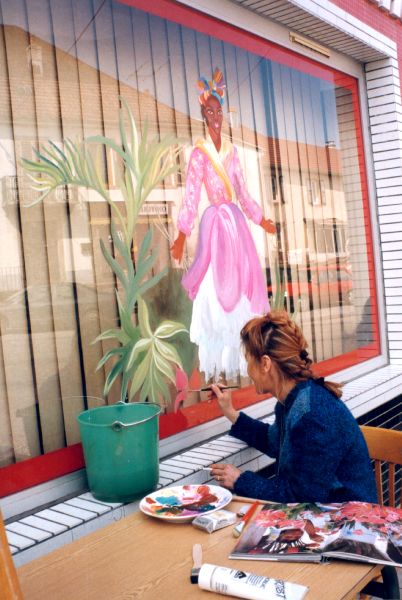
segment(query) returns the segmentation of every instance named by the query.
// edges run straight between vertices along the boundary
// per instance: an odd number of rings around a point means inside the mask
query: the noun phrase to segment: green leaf
[[[120,395],[120,399],[121,401],[125,401],[126,399],[129,383],[131,379],[130,375],[128,372],[124,371],[122,375],[122,379]]]
[[[108,329],[103,332],[98,336],[95,339],[92,344],[98,343],[97,342],[106,340],[111,339],[115,339],[119,341],[121,345],[125,345],[132,338],[126,334],[123,329]]]
[[[126,307],[120,299],[119,295],[116,293],[118,304],[118,308],[121,325],[122,328],[131,339],[136,335],[136,328],[132,321],[131,315],[132,314],[128,312]]]
[[[121,157],[124,162],[126,158],[125,152],[122,149],[113,139],[106,137],[102,135],[92,136],[88,137],[86,141],[89,143],[96,143],[104,145],[110,148],[114,151]]]
[[[115,247],[120,254],[123,259],[125,265],[127,269],[127,281],[129,282],[134,276],[134,269],[131,256],[131,248],[126,246],[122,239],[120,238],[119,233],[113,220],[112,219],[111,225],[111,229],[112,239]],[[125,234],[123,230],[123,237]]]
[[[159,400],[158,388],[157,383],[157,376],[151,362],[150,372],[146,381],[146,385],[145,389],[141,390],[141,394],[140,397],[145,397],[145,391],[147,394],[147,396],[150,401],[157,403]]]
[[[116,276],[121,282],[124,287],[128,286],[127,285],[127,279],[123,269],[121,267],[115,258],[114,258],[106,247],[103,240],[101,238],[100,242],[101,250],[104,257],[107,262]]]
[[[155,345],[152,350],[152,358],[156,369],[174,383],[175,381],[175,375],[172,367],[169,363],[163,356],[163,355],[158,353],[157,348],[156,350]]]
[[[158,339],[155,339],[155,345],[159,353],[167,360],[176,364],[179,368],[183,368],[182,366],[182,362],[178,353],[175,347],[171,344],[162,341]]]
[[[168,338],[173,336],[180,332],[188,332],[187,328],[181,323],[169,320],[165,320],[158,326],[154,333],[155,337],[160,338]]]
[[[160,392],[161,396],[169,403],[171,399],[171,394],[168,387],[166,383],[162,377],[161,377],[159,378],[158,379],[158,385]]]
[[[140,390],[140,396],[139,398],[140,402],[146,402],[148,398],[152,398],[152,402],[153,400],[151,388],[152,387],[151,383],[151,376],[148,376],[144,381],[142,386]],[[130,398],[132,398],[133,397],[135,392],[133,393],[131,388],[130,391]]]
[[[138,298],[138,321],[141,333],[142,336],[148,338],[152,338],[153,334],[150,325],[149,318],[149,314],[147,306],[145,302],[142,298]]]
[[[97,371],[102,368],[109,359],[116,355],[122,355],[124,352],[121,347],[117,347],[109,350],[105,354],[100,360],[97,365],[96,370]]]
[[[112,368],[106,378],[104,388],[104,395],[107,396],[113,384],[119,376],[123,372],[124,368],[124,361],[123,356]]]
[[[153,287],[167,274],[168,270],[167,266],[166,268],[165,268],[157,274],[152,277],[142,284],[139,288],[139,294],[143,295],[145,292]]]
[[[142,386],[146,384],[146,380],[148,375],[151,355],[150,351],[145,354],[145,355],[141,362],[138,364],[133,376],[132,383],[130,389],[129,399],[131,400],[135,394]]]
[[[137,266],[136,275],[139,282],[145,276],[147,272],[151,270],[156,260],[157,256],[157,252],[154,252],[154,253],[150,255],[146,258],[141,261],[139,259],[137,262]]]
[[[134,346],[129,354],[127,363],[126,370],[130,370],[133,366],[134,363],[137,359],[140,353],[148,350],[152,343],[152,340],[148,338],[143,338],[138,340]]]
[[[142,241],[138,254],[138,262],[142,262],[144,260],[147,253],[150,248],[153,236],[152,231],[151,229],[148,229]]]

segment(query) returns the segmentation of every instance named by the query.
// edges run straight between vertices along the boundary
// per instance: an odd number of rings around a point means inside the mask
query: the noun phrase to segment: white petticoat
[[[221,372],[225,373],[226,379],[230,379],[240,375],[247,376],[247,366],[240,340],[240,332],[244,324],[258,314],[251,310],[250,302],[246,296],[242,295],[234,310],[230,312],[226,312],[219,303],[216,294],[211,266],[209,267],[193,303],[192,319],[190,329],[190,340],[199,346],[199,370],[204,372],[206,381],[212,378],[217,379]]]

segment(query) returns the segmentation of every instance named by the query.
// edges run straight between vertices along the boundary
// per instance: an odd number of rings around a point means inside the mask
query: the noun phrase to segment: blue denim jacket
[[[364,438],[355,419],[344,403],[322,385],[313,380],[297,383],[283,403],[277,402],[275,409],[276,420],[271,426],[241,413],[229,433],[277,460],[277,475],[270,480],[250,471],[243,472],[235,483],[234,490],[236,494],[279,502],[329,502],[358,501],[377,502],[374,475]]]

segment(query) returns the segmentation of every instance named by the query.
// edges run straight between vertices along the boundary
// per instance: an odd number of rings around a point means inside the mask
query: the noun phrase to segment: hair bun
[[[308,356],[308,352],[304,349],[300,351],[300,358],[303,360],[307,360]]]

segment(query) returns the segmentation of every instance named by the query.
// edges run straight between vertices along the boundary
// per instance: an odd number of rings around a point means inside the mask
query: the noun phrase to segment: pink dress
[[[178,217],[178,227],[187,237],[191,234],[199,204],[202,184],[205,185],[210,205],[204,212],[201,219],[195,259],[182,280],[183,286],[194,303],[190,334],[193,341],[199,345],[200,370],[205,371],[206,378],[217,376],[224,370],[227,377],[245,373],[245,363],[240,351],[240,330],[244,323],[253,316],[266,313],[269,309],[266,285],[252,236],[242,212],[232,201],[236,195],[244,212],[254,223],[259,224],[262,218],[261,207],[248,195],[236,147],[227,142],[222,144],[221,152],[217,152],[212,142],[199,141],[192,152],[188,166],[185,196]]]

